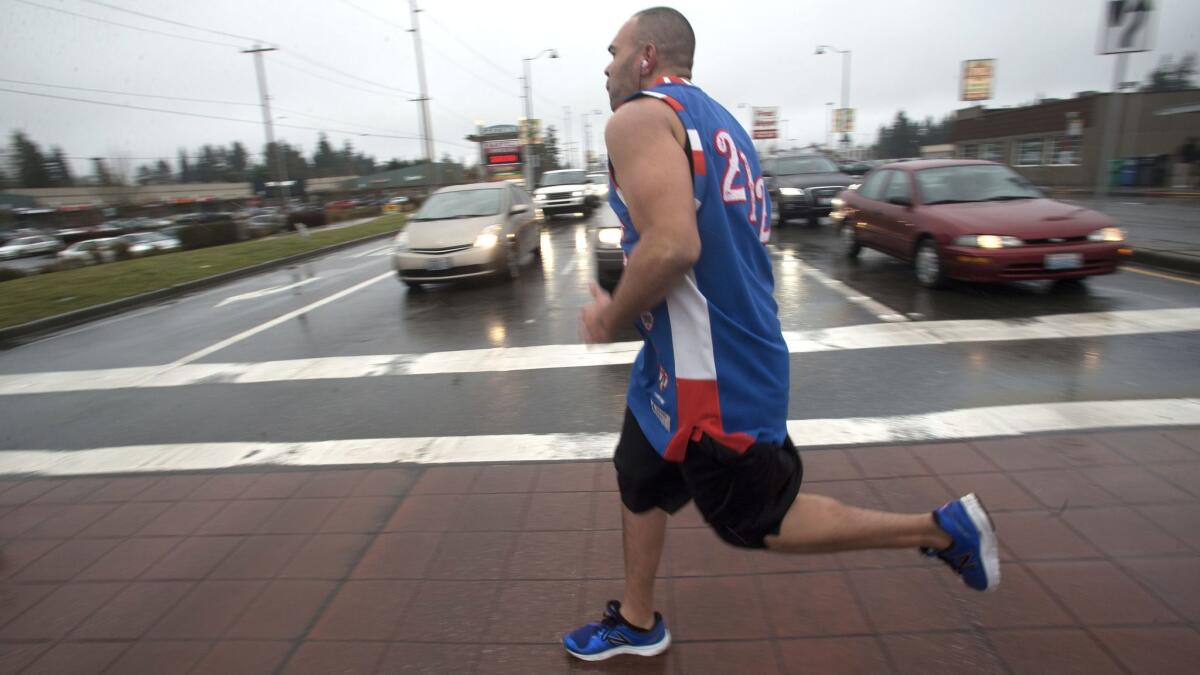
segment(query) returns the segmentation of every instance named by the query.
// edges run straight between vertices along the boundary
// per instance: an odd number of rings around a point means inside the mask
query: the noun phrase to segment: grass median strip
[[[404,215],[391,215],[357,225],[335,229],[311,231],[308,237],[292,234],[209,248],[185,251],[59,272],[35,275],[0,284],[0,329],[173,286],[299,254],[372,235],[400,230],[406,220]]]

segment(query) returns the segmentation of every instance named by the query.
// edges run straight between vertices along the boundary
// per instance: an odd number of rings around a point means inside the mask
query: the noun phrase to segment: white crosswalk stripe
[[[405,463],[430,464],[484,462],[514,462],[604,459],[610,457],[617,439],[616,434],[547,433],[525,434],[355,439],[307,442],[239,442],[171,444],[97,448],[77,451],[43,450],[19,450],[0,452],[0,475],[36,474],[62,476],[95,474],[224,469],[268,465],[295,466],[362,465]],[[1200,424],[1200,398],[1117,401],[1097,401],[985,407],[891,417],[790,420],[788,431],[798,447],[820,447],[907,442],[930,442],[996,437],[1015,437],[1032,433]]]
[[[642,343],[625,342],[601,346],[576,344],[499,348],[424,353],[329,357],[248,363],[183,363],[179,365],[23,374],[0,376],[0,396],[77,391],[185,386],[202,383],[239,384],[314,380],[589,367],[631,364]],[[869,324],[810,331],[789,331],[784,333],[791,354],[804,353],[1023,340],[1038,340],[1200,331],[1200,309],[1189,308],[1055,315],[1020,321],[985,320],[941,321]]]

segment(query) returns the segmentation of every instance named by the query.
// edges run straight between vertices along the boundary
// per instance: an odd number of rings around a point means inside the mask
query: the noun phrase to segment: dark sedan
[[[820,218],[830,214],[834,197],[848,186],[856,182],[855,178],[841,172],[835,163],[823,155],[785,155],[767,159],[763,163],[763,174],[767,179],[769,195],[780,217],[780,224],[791,218],[807,218],[810,225],[818,225]]]
[[[1123,249],[1124,234],[1111,218],[1098,212],[1045,198],[1043,193],[1010,168],[991,162],[972,160],[922,160],[882,166],[870,173],[859,188],[840,193],[834,218],[839,221],[843,252],[855,258],[864,246],[913,262],[918,282],[927,287],[938,287],[948,279],[983,282],[1050,279],[1066,280],[1116,272]]]
[[[590,239],[598,285],[611,293],[616,288],[622,276],[625,264],[624,254],[621,248],[622,228],[620,221],[606,201],[599,208],[594,219],[595,223],[591,230]]]

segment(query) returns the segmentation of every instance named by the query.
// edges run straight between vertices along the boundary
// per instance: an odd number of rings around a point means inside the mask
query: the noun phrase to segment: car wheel
[[[841,225],[840,232],[839,231],[842,252],[845,257],[851,259],[856,258],[861,254],[862,246],[858,240],[855,226],[849,224]]]
[[[505,272],[508,279],[515,280],[519,278],[520,274],[520,253],[514,244],[508,247],[505,257]]]
[[[922,239],[918,245],[914,263],[915,274],[919,283],[926,288],[938,288],[944,285],[946,279],[941,261],[941,255],[936,241],[931,238]]]
[[[810,215],[807,220],[808,227],[819,227],[820,223],[820,216]]]

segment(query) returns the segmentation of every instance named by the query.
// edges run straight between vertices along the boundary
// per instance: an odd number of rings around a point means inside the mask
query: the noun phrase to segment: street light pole
[[[824,54],[826,50],[834,51],[843,55],[842,72],[841,108],[847,112],[849,108],[850,72],[851,62],[851,50],[842,50],[830,45],[818,45],[814,53],[818,55]],[[848,146],[850,141],[849,132],[843,132],[842,142]],[[849,113],[843,111],[843,115],[848,115]]]
[[[836,104],[833,102],[826,102],[825,106],[827,111],[826,116],[825,142],[827,149],[832,150],[831,138],[830,137],[832,129],[832,107]]]
[[[592,134],[590,118],[602,114],[600,110],[591,110],[593,111],[583,113],[583,168],[589,171],[591,166],[590,161]]]
[[[274,149],[276,157],[276,179],[281,215],[286,216],[289,191],[287,185],[287,177],[285,161],[285,157],[281,147],[275,140],[273,128],[273,118],[271,114],[265,70],[262,53],[278,50],[274,47],[263,47],[257,44],[252,48],[241,52],[254,54],[256,74],[262,111],[264,127],[268,150]]]
[[[532,128],[533,119],[531,73],[530,63],[545,54],[549,54],[549,58],[559,58],[556,49],[546,49],[532,57],[523,58],[523,81],[524,89],[526,125],[525,152],[524,162],[525,166],[525,183],[526,189],[532,191],[534,187],[535,171],[537,159],[532,150],[533,143]]]

